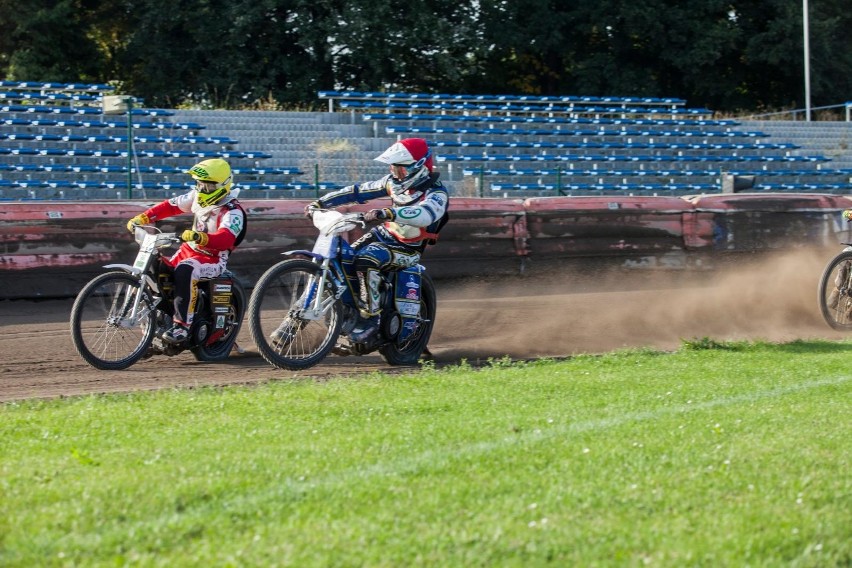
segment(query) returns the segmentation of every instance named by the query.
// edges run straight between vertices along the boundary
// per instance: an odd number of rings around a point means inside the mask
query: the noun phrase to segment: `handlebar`
[[[152,224],[146,224],[142,225],[134,225],[134,239],[136,242],[141,244],[146,235],[157,235],[158,246],[166,246],[174,244],[180,244],[184,241],[175,233],[166,233],[159,228]]]
[[[334,209],[311,207],[307,207],[305,211],[311,219],[315,213],[329,213],[333,212],[339,214],[341,218],[351,222],[365,223],[364,219],[365,213],[361,212],[345,212],[347,213],[340,212]]]
[[[344,213],[332,209],[308,208],[307,211],[309,213],[315,227],[324,233],[328,234],[348,231],[356,225],[360,225],[362,228],[366,226],[363,213],[356,212]]]

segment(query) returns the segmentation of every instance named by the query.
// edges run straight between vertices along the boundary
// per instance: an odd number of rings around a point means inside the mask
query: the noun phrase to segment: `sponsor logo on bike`
[[[420,302],[415,302],[402,301],[398,303],[398,311],[404,316],[415,316],[419,315],[420,307]]]

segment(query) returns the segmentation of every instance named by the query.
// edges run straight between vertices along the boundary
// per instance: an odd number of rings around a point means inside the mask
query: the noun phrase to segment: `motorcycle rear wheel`
[[[216,362],[221,361],[229,357],[240,331],[247,304],[245,289],[236,279],[232,277],[231,302],[228,313],[225,314],[224,332],[222,336],[214,342],[203,344],[190,349],[197,361],[205,362]],[[211,314],[214,319],[216,314]]]
[[[843,251],[831,260],[824,270],[819,284],[818,299],[820,310],[827,324],[835,330],[844,331],[852,331],[852,251]]]
[[[425,272],[421,277],[421,303],[420,314],[421,320],[416,331],[402,344],[393,343],[380,347],[379,351],[388,364],[395,365],[414,365],[419,361],[429,341],[434,325],[436,313],[436,294],[433,282]]]
[[[321,293],[322,304],[332,303],[318,320],[301,319],[297,314],[305,297],[317,283],[323,271],[319,265],[305,259],[289,259],[274,265],[263,274],[257,282],[250,297],[248,312],[248,319],[251,336],[262,357],[270,364],[278,369],[301,370],[314,366],[323,360],[335,345],[342,326],[342,311],[339,301],[334,299],[334,290],[329,282]]]
[[[155,331],[156,311],[146,304],[140,305],[139,309],[145,309],[149,312],[134,326],[130,327],[124,317],[135,300],[139,289],[139,280],[124,272],[110,272],[98,276],[85,285],[76,298],[71,311],[70,323],[73,343],[79,355],[90,365],[100,370],[120,370],[128,368],[145,355],[152,341]]]

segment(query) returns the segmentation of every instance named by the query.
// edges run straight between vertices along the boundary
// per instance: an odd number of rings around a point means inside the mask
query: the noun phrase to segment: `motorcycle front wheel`
[[[395,365],[413,365],[417,363],[425,350],[433,330],[437,303],[434,285],[430,277],[424,273],[421,278],[421,296],[420,319],[416,331],[402,343],[392,343],[381,347],[379,351],[388,364]]]
[[[820,310],[827,324],[834,329],[841,331],[852,331],[852,251],[843,251],[829,262],[824,271],[820,280],[818,295]]]
[[[251,336],[262,357],[274,367],[289,370],[301,370],[316,365],[324,359],[334,346],[340,333],[342,323],[341,306],[334,296],[334,289],[328,281],[323,291],[318,289],[322,268],[313,262],[302,259],[291,259],[278,263],[266,271],[256,283],[249,301],[248,318]],[[301,317],[306,300],[314,299],[319,292],[324,311],[318,319],[305,319]]]
[[[141,284],[136,278],[124,272],[110,272],[96,277],[84,286],[77,296],[72,308],[70,322],[73,343],[79,355],[90,365],[100,370],[119,370],[128,368],[145,355],[154,337],[156,312],[149,303],[150,299],[146,298],[137,308],[140,318],[133,322],[129,318]]]

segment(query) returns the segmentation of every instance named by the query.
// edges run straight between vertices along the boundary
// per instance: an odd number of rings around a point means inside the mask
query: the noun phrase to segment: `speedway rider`
[[[448,190],[439,180],[439,174],[434,167],[434,158],[426,140],[419,138],[407,138],[395,143],[374,160],[390,165],[390,173],[378,180],[348,186],[325,195],[305,208],[306,215],[311,216],[315,208],[332,208],[347,204],[360,203],[387,196],[391,197],[392,207],[368,210],[363,219],[368,222],[380,220],[385,222],[373,228],[353,244],[355,251],[355,266],[359,287],[357,297],[361,318],[349,336],[354,342],[364,342],[373,336],[380,327],[379,289],[380,271],[394,271],[417,265],[425,248],[437,241],[438,233],[447,221],[449,201]]]
[[[192,229],[184,230],[180,237],[184,242],[172,257],[163,259],[163,263],[174,269],[174,309],[173,324],[163,335],[163,339],[171,343],[180,343],[187,339],[194,314],[197,295],[197,285],[199,278],[215,278],[224,271],[230,253],[241,242],[246,230],[246,215],[237,199],[238,189],[232,192],[233,178],[229,164],[220,158],[201,161],[186,172],[196,181],[195,188],[187,193],[163,201],[131,219],[127,224],[128,231],[133,232],[135,226],[147,224],[173,216],[188,213],[194,214]]]

